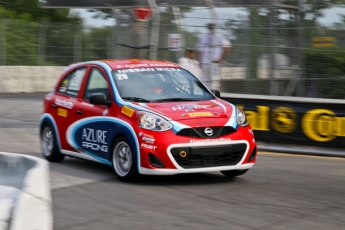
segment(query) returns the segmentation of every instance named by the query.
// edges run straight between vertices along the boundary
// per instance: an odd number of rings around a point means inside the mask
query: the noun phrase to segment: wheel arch
[[[48,124],[49,125],[50,125],[53,130],[54,134],[55,135],[59,150],[61,151],[60,135],[59,134],[56,123],[53,117],[49,114],[43,114],[41,117],[39,125],[39,136],[41,139],[41,133],[44,126]]]

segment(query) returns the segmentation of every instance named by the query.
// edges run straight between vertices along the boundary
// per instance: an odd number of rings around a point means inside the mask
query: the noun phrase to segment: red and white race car
[[[73,64],[66,69],[57,83],[55,89],[44,97],[44,113],[40,120],[40,137],[43,156],[49,161],[56,162],[63,160],[66,155],[99,162],[113,166],[115,173],[120,180],[129,181],[137,178],[138,174],[167,175],[182,173],[208,172],[219,171],[230,177],[242,175],[255,164],[257,153],[257,147],[252,130],[245,117],[244,112],[234,105],[219,98],[219,91],[209,89],[191,73],[175,63],[164,61],[142,60],[131,60],[103,60]]]

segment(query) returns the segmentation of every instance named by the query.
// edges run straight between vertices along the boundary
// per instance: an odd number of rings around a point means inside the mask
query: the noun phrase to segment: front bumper
[[[169,145],[166,149],[166,153],[169,159],[163,160],[163,162],[169,160],[173,167],[166,168],[153,168],[139,167],[139,173],[150,175],[169,175],[185,173],[191,173],[210,172],[230,170],[241,170],[248,169],[254,166],[255,159],[250,162],[246,162],[254,150],[256,155],[256,143],[250,143],[245,140],[240,140],[234,141],[230,140],[228,141],[197,143],[182,143]],[[179,158],[178,154],[182,154]],[[229,148],[229,150],[225,149]]]

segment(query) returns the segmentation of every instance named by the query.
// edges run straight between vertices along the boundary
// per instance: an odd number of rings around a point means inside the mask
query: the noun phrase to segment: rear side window
[[[72,97],[77,97],[78,94],[80,90],[81,84],[82,82],[87,68],[86,67],[82,67],[73,71],[66,76],[61,83],[58,90],[58,93],[68,95]]]
[[[110,92],[108,86],[108,84],[101,70],[100,70],[96,68],[92,68],[90,73],[84,96],[85,101],[86,100],[89,100],[92,95],[97,93],[101,93],[105,95],[108,101],[110,100]]]

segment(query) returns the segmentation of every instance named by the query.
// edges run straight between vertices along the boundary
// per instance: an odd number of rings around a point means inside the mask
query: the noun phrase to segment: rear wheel
[[[247,170],[235,170],[221,171],[221,173],[228,177],[233,177],[240,176],[246,173],[249,169],[245,169]]]
[[[49,124],[45,124],[41,132],[41,148],[42,154],[44,158],[51,162],[59,162],[63,160],[65,156],[66,155],[61,154],[60,150],[58,148],[54,130],[52,128]]]
[[[138,178],[139,173],[138,172],[136,165],[137,159],[136,161],[136,156],[132,150],[128,140],[124,137],[119,137],[115,142],[113,149],[112,156],[112,162],[115,173],[119,180],[128,182],[133,181]]]

